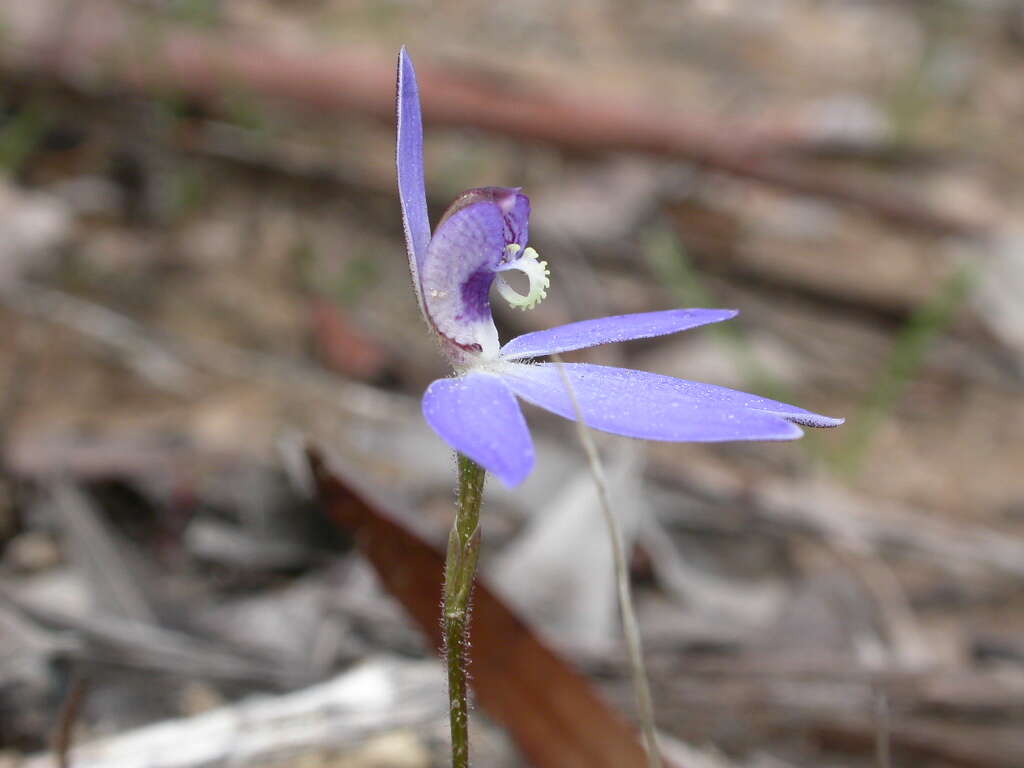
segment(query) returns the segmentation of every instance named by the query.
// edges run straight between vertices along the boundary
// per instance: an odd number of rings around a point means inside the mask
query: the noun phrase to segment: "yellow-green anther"
[[[496,280],[496,286],[499,293],[511,306],[520,308],[525,311],[531,309],[546,297],[546,293],[550,283],[550,275],[546,261],[541,261],[535,249],[528,247],[523,251],[521,256],[503,266],[502,271],[514,269],[521,271],[526,275],[529,281],[529,289],[526,295],[519,293],[505,280],[503,275],[499,273]],[[514,257],[519,253],[521,247],[517,244],[512,244],[506,247],[510,255]]]

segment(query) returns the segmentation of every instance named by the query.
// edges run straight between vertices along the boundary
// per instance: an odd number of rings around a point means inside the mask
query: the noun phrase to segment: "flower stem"
[[[657,743],[652,698],[642,650],[639,629],[633,605],[623,537],[620,525],[611,508],[604,469],[560,355],[555,354],[552,358],[558,368],[575,411],[577,432],[588,461],[598,494],[598,500],[609,534],[613,555],[621,618],[625,637],[646,751],[648,768],[663,768],[660,750]]]
[[[470,601],[479,552],[480,539],[479,516],[485,477],[485,469],[462,454],[458,454],[458,497],[455,517],[449,538],[446,561],[442,621],[444,637],[444,654],[447,667],[448,679],[453,768],[469,768],[469,759],[467,674],[468,658],[468,627],[470,611]]]

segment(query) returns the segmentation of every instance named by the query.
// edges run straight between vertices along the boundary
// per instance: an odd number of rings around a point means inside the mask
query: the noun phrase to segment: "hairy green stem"
[[[483,493],[485,469],[472,460],[459,453],[458,458],[458,497],[455,516],[448,543],[443,594],[443,610],[444,654],[447,667],[448,679],[453,768],[469,768],[469,759],[467,674],[468,658],[468,626],[470,611],[470,601],[478,559],[480,540],[479,515]]]

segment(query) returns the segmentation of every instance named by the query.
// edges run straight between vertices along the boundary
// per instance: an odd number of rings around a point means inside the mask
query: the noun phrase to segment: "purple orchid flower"
[[[533,363],[533,358],[610,343],[665,335],[733,318],[738,311],[727,309],[680,309],[591,319],[519,336],[501,347],[489,304],[492,287],[512,305],[528,309],[544,297],[549,283],[547,266],[527,244],[530,202],[517,188],[490,187],[468,190],[449,207],[431,236],[424,183],[422,121],[416,76],[410,57],[403,46],[399,57],[397,107],[397,163],[399,191],[411,273],[420,308],[454,367],[457,376],[434,381],[425,392],[422,409],[427,422],[444,441],[502,479],[508,486],[516,486],[529,475],[535,460],[533,442],[516,397],[569,419],[576,419],[577,405],[588,427],[635,438],[670,441],[789,440],[803,436],[799,426],[834,427],[844,422],[779,402],[722,387],[629,369],[579,363]],[[504,272],[522,271],[530,281],[527,295],[520,294],[505,281]],[[566,390],[565,375],[573,391]]]

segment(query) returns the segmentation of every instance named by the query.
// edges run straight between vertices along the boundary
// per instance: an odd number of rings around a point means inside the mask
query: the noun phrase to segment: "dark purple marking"
[[[517,191],[508,211],[503,205],[504,236],[506,244],[516,243],[525,248],[528,241],[528,227],[531,208],[528,197]],[[509,201],[506,200],[505,205],[508,206]]]
[[[470,275],[462,284],[461,289],[462,311],[455,316],[456,320],[468,322],[477,321],[491,316],[489,297],[490,290],[496,274],[490,266],[482,266]]]

